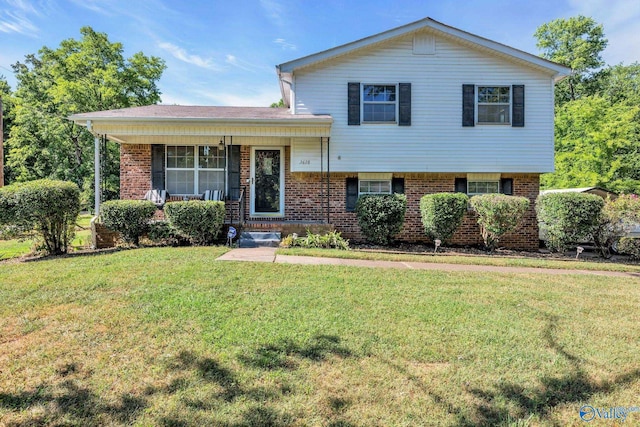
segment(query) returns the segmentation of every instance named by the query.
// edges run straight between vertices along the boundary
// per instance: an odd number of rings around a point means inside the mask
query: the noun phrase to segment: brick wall
[[[147,191],[151,189],[152,174],[151,173],[151,145],[145,144],[121,144],[120,151],[120,195],[121,199],[143,199]]]
[[[424,242],[428,240],[424,234],[419,209],[420,198],[426,194],[454,190],[454,183],[457,176],[464,178],[465,174],[394,174],[394,177],[403,177],[405,181],[405,193],[407,197],[407,210],[404,227],[398,236],[399,240],[411,242]],[[326,178],[317,173],[295,173],[288,175],[286,194],[286,220],[326,220]],[[520,249],[534,250],[538,248],[538,228],[535,214],[534,205],[539,189],[539,176],[535,174],[503,174],[503,178],[513,178],[514,195],[528,197],[532,203],[518,231],[505,235],[501,241],[501,246]],[[347,239],[362,240],[355,213],[346,211],[346,177],[357,177],[357,174],[331,173],[330,188],[331,195],[329,220]],[[472,212],[468,212],[465,216],[463,223],[450,242],[456,245],[477,245],[482,243],[479,227]]]

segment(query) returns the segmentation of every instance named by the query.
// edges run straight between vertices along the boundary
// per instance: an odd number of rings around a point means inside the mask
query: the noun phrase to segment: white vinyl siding
[[[331,114],[334,120],[330,143],[330,164],[332,172],[356,172],[364,170],[375,172],[494,172],[539,173],[552,171],[554,166],[553,121],[553,81],[551,75],[533,68],[529,64],[516,62],[451,40],[435,34],[436,51],[434,55],[414,55],[412,35],[393,40],[309,67],[295,70],[296,113]],[[350,81],[365,84],[381,82],[408,82],[412,84],[411,126],[347,126],[347,85]],[[462,127],[462,84],[472,84],[484,86],[499,86],[526,85],[526,127],[498,126]],[[296,139],[292,139],[292,165],[297,161],[294,157]],[[304,168],[308,172],[321,170],[319,158],[314,169]]]

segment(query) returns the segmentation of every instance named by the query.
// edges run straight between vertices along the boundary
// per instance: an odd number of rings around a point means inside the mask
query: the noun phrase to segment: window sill
[[[382,121],[378,122],[374,121],[363,121],[362,120],[361,125],[367,125],[371,124],[378,125],[382,124],[383,125],[397,125],[397,121]]]
[[[503,123],[485,122],[477,122],[476,125],[481,126],[486,126],[484,125],[491,126],[511,126],[511,123]]]

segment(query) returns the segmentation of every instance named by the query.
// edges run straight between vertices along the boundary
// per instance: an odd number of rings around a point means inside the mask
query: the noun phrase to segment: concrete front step
[[[240,248],[269,247],[278,247],[281,240],[281,233],[273,231],[245,231],[240,234],[239,245]]]

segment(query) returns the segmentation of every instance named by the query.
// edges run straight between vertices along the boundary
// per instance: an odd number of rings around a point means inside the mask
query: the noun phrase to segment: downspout
[[[320,195],[321,201],[324,194],[322,181],[323,179],[324,166],[323,153],[323,137],[320,137],[320,159],[321,163],[320,168],[320,180],[319,178],[320,186]]]
[[[330,137],[327,137],[327,224],[330,224]]]

